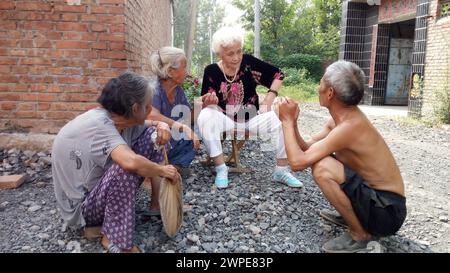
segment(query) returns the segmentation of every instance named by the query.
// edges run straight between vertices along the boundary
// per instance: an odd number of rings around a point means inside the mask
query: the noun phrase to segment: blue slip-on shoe
[[[303,183],[293,176],[289,170],[285,170],[281,171],[279,170],[275,170],[272,177],[273,181],[282,183],[289,186],[290,187],[294,187],[298,188],[303,187]]]
[[[229,168],[227,166],[225,171],[224,169],[219,172],[216,173],[215,184],[217,188],[227,188],[228,186],[228,172]]]
[[[228,186],[228,178],[220,178],[216,177],[215,180],[215,184],[217,188],[227,188]]]

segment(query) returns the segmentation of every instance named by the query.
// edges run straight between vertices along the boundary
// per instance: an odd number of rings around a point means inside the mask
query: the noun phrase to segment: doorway
[[[389,55],[388,72],[385,102],[386,105],[408,105],[408,96],[410,88],[410,82],[412,62],[412,56],[414,40],[415,19],[392,24],[390,25],[390,44]]]

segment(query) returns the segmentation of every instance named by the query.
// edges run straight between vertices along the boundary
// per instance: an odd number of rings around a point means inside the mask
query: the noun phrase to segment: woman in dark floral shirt
[[[243,36],[240,30],[230,27],[225,27],[218,30],[213,37],[213,49],[221,61],[207,66],[204,71],[202,90],[203,109],[200,113],[198,119],[198,125],[210,157],[214,159],[217,174],[214,182],[218,188],[228,188],[228,168],[225,164],[220,139],[222,133],[236,129],[241,132],[246,130],[253,134],[270,137],[275,133],[278,140],[276,144],[277,150],[277,164],[272,178],[275,181],[284,183],[292,187],[303,187],[302,183],[292,175],[289,169],[284,144],[283,134],[280,121],[275,113],[271,109],[272,104],[277,95],[284,76],[280,69],[254,57],[243,53]],[[257,85],[263,85],[269,89],[261,105],[256,90]]]

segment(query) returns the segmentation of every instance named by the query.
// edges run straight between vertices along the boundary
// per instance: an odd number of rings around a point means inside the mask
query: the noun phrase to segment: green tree
[[[270,60],[297,53],[314,54],[326,59],[337,59],[339,46],[341,9],[342,0],[263,0],[261,3],[261,36],[262,40],[261,49],[263,59]],[[253,0],[233,0],[233,4],[246,12],[242,22],[245,29],[251,33],[253,28],[254,13],[253,8]],[[246,50],[250,49],[251,43],[246,43]]]
[[[191,73],[197,77],[201,75],[205,66],[211,62],[210,43],[210,36],[219,28],[224,17],[224,6],[220,4],[220,0],[198,0],[198,11],[196,32],[194,36],[194,45],[192,58]],[[174,46],[186,50],[185,42],[190,24],[191,0],[175,0],[174,27]]]

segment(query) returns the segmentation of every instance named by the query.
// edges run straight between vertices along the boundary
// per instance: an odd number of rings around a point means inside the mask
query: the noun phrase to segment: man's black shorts
[[[406,198],[396,193],[385,191],[377,190],[370,188],[367,182],[358,174],[348,167],[344,165],[345,175],[345,182],[341,184],[341,188],[349,198],[352,204],[354,210],[362,226],[371,234],[375,236],[386,236],[395,234],[401,227],[406,217],[407,212],[406,207]]]

